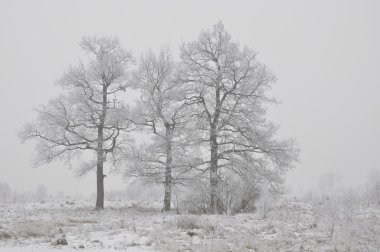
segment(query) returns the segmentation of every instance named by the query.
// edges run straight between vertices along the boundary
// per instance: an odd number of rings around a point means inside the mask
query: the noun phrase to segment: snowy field
[[[380,251],[380,206],[347,203],[335,204],[330,202],[306,203],[290,200],[266,207],[265,212],[259,208],[257,212],[232,215],[192,215],[171,213],[167,214],[161,213],[159,205],[152,204],[138,205],[123,201],[107,201],[105,211],[95,211],[92,201],[53,201],[29,203],[1,203],[0,208],[0,252],[6,252],[97,251],[106,252],[118,250],[131,252],[166,251],[305,251]],[[58,239],[66,239],[68,245],[56,245]]]

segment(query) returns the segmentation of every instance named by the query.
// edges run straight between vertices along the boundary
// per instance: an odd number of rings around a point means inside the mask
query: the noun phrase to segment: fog
[[[169,44],[175,53],[182,41],[189,41],[197,38],[201,30],[211,28],[213,24],[221,20],[235,39],[259,52],[259,59],[275,73],[278,79],[272,93],[281,103],[270,108],[269,115],[270,119],[281,126],[279,135],[284,138],[292,137],[298,141],[301,150],[299,163],[288,175],[288,184],[294,192],[306,191],[317,187],[319,178],[328,173],[335,173],[342,185],[355,187],[365,183],[370,170],[379,169],[380,157],[380,116],[379,81],[378,70],[380,63],[380,19],[378,15],[380,5],[378,1],[204,1],[167,1],[1,1],[0,6],[0,88],[1,139],[0,144],[0,182],[7,182],[12,189],[20,192],[35,191],[38,185],[43,184],[54,194],[61,190],[70,195],[95,193],[95,177],[91,174],[79,179],[59,161],[34,169],[31,162],[34,154],[33,144],[29,143],[23,145],[16,136],[23,124],[36,117],[33,108],[46,103],[60,91],[54,83],[70,64],[76,64],[83,55],[78,44],[83,35],[116,36],[137,57],[148,48],[157,48],[163,44]],[[118,175],[108,175],[105,184],[106,190],[124,188],[126,182]]]

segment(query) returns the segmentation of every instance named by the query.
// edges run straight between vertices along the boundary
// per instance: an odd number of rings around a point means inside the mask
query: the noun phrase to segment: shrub
[[[198,229],[200,228],[199,221],[199,217],[194,215],[182,215],[184,216],[179,216],[178,215],[176,225],[177,223],[177,228],[184,229]]]
[[[254,212],[256,209],[255,204],[260,195],[260,190],[258,184],[250,177],[243,178],[236,175],[229,175],[219,179],[217,208],[219,213],[225,213],[232,214],[244,212]],[[208,179],[193,180],[188,186],[188,190],[180,204],[180,209],[186,213],[197,214],[203,214],[209,212],[210,196],[209,183]]]

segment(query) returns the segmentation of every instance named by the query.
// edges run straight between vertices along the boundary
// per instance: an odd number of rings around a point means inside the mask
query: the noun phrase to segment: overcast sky
[[[125,46],[137,56],[149,47],[156,48],[163,44],[169,44],[175,50],[182,41],[189,41],[197,38],[202,29],[208,29],[221,20],[234,39],[258,51],[260,60],[271,68],[279,79],[273,89],[274,95],[283,102],[270,110],[269,118],[281,125],[280,137],[294,137],[301,148],[300,163],[288,176],[288,182],[294,191],[307,190],[316,186],[320,175],[331,172],[339,175],[343,184],[355,186],[364,182],[370,169],[380,169],[380,85],[379,81],[380,63],[380,1],[236,1],[208,1],[204,0],[178,1],[93,1],[32,1],[0,0],[0,7],[0,158],[0,182],[7,182],[11,188],[20,191],[35,190],[38,184],[45,184],[53,193],[60,190],[69,193],[81,192],[85,194],[95,192],[95,174],[90,174],[78,180],[72,172],[59,163],[33,169],[30,162],[34,155],[33,144],[22,145],[16,134],[24,124],[36,117],[33,108],[45,103],[60,91],[54,84],[69,64],[76,64],[82,55],[78,43],[82,36],[93,35],[101,36],[106,35],[117,36]],[[106,178],[106,189],[121,189],[125,186],[118,176]]]

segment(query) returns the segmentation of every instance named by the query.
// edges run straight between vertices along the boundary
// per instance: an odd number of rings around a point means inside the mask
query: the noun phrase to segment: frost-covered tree
[[[371,202],[375,203],[380,204],[380,171],[377,169],[371,169],[368,175],[368,179],[366,187],[367,187],[367,196]]]
[[[318,183],[318,186],[321,192],[323,197],[326,198],[331,197],[334,192],[336,181],[336,176],[331,172],[323,174],[319,177]]]
[[[126,117],[129,109],[123,104],[121,95],[126,89],[127,85],[126,80],[127,68],[131,60],[131,55],[123,49],[117,38],[107,38],[85,37],[79,45],[91,56],[87,63],[81,63],[77,66],[71,66],[58,82],[64,90],[63,94],[37,109],[38,115],[36,122],[27,124],[20,134],[22,140],[38,139],[36,165],[46,164],[58,158],[69,160],[73,157],[83,160],[80,170],[81,174],[96,168],[97,180],[97,192],[96,209],[104,209],[104,164],[107,162],[114,165],[129,143],[123,133],[133,128]]]
[[[9,183],[0,183],[0,201],[3,202],[7,201],[7,200],[11,199],[12,193],[10,188],[8,184]]]
[[[278,127],[269,122],[265,119],[267,103],[276,102],[268,95],[268,91],[275,80],[274,75],[262,64],[257,59],[257,53],[245,47],[241,48],[238,43],[232,41],[230,35],[226,32],[222,23],[217,23],[212,30],[203,31],[197,40],[192,42],[183,44],[181,49],[182,73],[182,81],[192,86],[198,99],[198,116],[200,129],[204,131],[201,141],[207,143],[209,151],[208,166],[210,173],[210,209],[212,213],[218,212],[218,200],[217,196],[218,184],[225,170],[239,174],[253,173],[266,179],[275,190],[281,183],[283,176],[298,155],[292,140],[280,141],[276,140],[275,136]]]
[[[170,211],[171,202],[172,186],[177,183],[180,183],[193,165],[194,160],[192,153],[195,153],[189,147],[189,132],[186,133],[186,124],[190,121],[191,114],[189,107],[193,102],[185,85],[178,82],[176,64],[172,58],[168,48],[161,48],[159,55],[155,55],[152,51],[149,51],[141,57],[138,71],[134,74],[134,82],[141,94],[138,104],[139,124],[148,127],[152,130],[153,134],[151,143],[144,146],[137,152],[136,159],[137,172],[146,180],[150,182],[163,183],[164,187],[164,211]]]
[[[41,184],[36,188],[35,196],[37,200],[44,200],[47,196],[47,187],[45,185]]]

